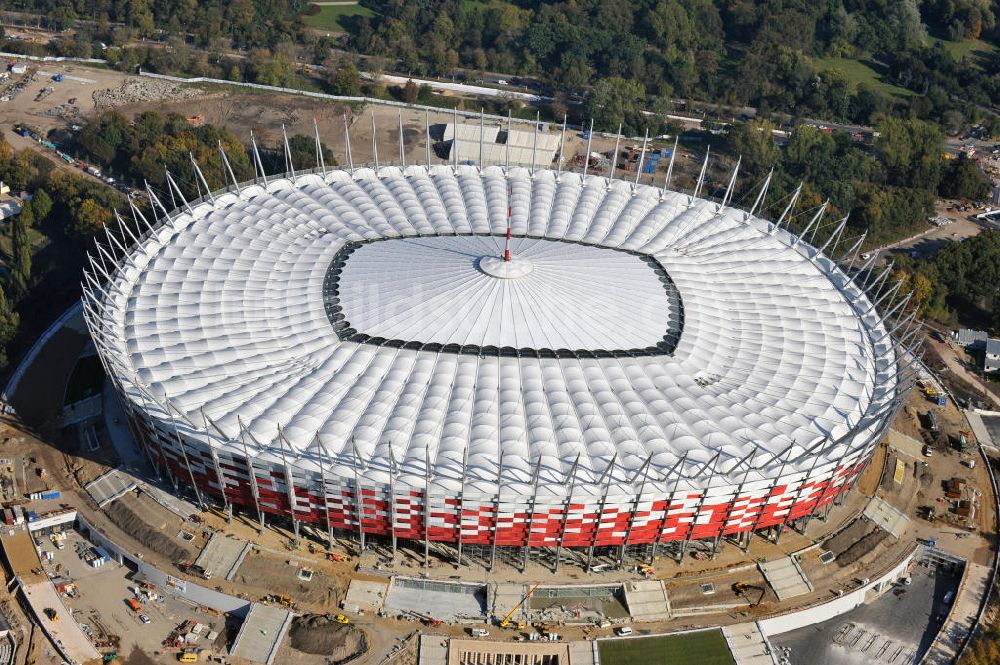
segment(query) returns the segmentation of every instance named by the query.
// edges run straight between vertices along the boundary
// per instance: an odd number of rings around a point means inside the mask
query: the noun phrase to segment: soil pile
[[[168,535],[143,521],[140,517],[119,500],[111,503],[104,508],[104,512],[113,523],[141,543],[172,561],[181,561],[190,558],[190,553],[176,542]]]
[[[333,614],[311,614],[294,618],[290,630],[291,646],[298,651],[328,657],[333,665],[349,662],[369,650],[365,633],[359,628],[353,625],[339,624]]]

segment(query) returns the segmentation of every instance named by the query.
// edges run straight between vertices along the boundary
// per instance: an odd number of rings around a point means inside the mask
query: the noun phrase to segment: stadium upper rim
[[[488,497],[499,491],[596,494],[607,486],[634,493],[641,479],[646,492],[770,478],[785,472],[803,473],[871,448],[901,388],[896,342],[865,290],[820,250],[774,224],[741,210],[689,195],[597,176],[540,169],[459,166],[390,166],[302,172],[241,184],[184,204],[145,229],[136,217],[135,246],[107,258],[110,287],[95,290],[96,264],[87,290],[88,322],[119,391],[138,408],[193,440],[229,448],[312,472],[322,468],[345,477],[361,472],[367,481],[423,488],[428,481],[448,491],[472,489]],[[485,352],[489,344],[464,357],[405,344],[386,346],[339,338],[324,306],[324,278],[335,255],[346,243],[398,238],[503,234],[510,185],[514,237],[569,241],[600,250],[623,249],[656,259],[683,300],[683,326],[671,354],[551,357]]]

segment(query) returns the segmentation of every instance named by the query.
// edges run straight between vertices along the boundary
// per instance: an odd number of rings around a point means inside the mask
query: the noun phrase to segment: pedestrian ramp
[[[900,511],[879,497],[874,497],[863,510],[865,516],[874,523],[897,539],[905,532],[910,522],[909,518]]]
[[[806,576],[794,555],[769,562],[762,562],[758,564],[760,570],[780,601],[807,594],[813,591],[813,586]]]
[[[660,580],[628,581],[622,586],[626,605],[630,615],[634,621],[659,621],[672,619],[669,601],[664,583]]]
[[[756,621],[723,627],[722,631],[737,665],[776,665],[770,646]]]

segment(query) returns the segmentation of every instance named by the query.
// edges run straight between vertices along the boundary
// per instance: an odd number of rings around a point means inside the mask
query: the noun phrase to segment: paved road
[[[1000,399],[991,392],[987,390],[976,374],[969,370],[962,364],[954,350],[946,342],[940,342],[928,336],[927,342],[936,349],[950,371],[954,374],[972,385],[981,392],[976,397],[985,399],[992,402],[996,407],[1000,408]]]

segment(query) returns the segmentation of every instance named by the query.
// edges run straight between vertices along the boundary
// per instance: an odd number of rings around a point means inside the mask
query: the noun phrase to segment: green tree
[[[30,207],[25,206],[19,214],[14,216],[10,223],[11,245],[11,286],[12,294],[17,301],[23,298],[27,293],[30,284],[31,272],[31,248],[28,229],[34,222]]]
[[[332,93],[337,95],[348,96],[359,96],[361,93],[361,83],[360,74],[353,62],[349,61],[335,72],[330,83]]]
[[[4,288],[0,285],[0,367],[4,367],[8,364],[9,360],[7,347],[17,334],[20,320],[17,312],[12,309],[8,301]]]
[[[31,201],[31,207],[35,222],[39,224],[43,223],[49,214],[53,205],[53,201],[47,192],[43,189],[37,189]]]
[[[980,200],[988,199],[991,191],[991,184],[973,161],[964,157],[950,161],[945,169],[939,188],[940,195],[946,198]]]
[[[744,174],[756,178],[766,173],[777,164],[780,156],[780,150],[774,141],[773,132],[774,126],[770,121],[762,120],[734,125],[726,138],[727,146],[732,155],[742,157],[741,170]]]
[[[877,124],[879,135],[875,142],[875,148],[885,166],[889,180],[894,185],[921,189],[936,190],[941,176],[941,158],[943,146],[943,137],[939,128],[934,124],[917,119],[908,119],[884,117]]]
[[[615,130],[619,124],[622,124],[626,133],[637,133],[643,124],[641,112],[645,99],[645,90],[642,84],[634,80],[614,76],[597,81],[585,103],[585,114],[595,120],[595,126],[604,130]]]

